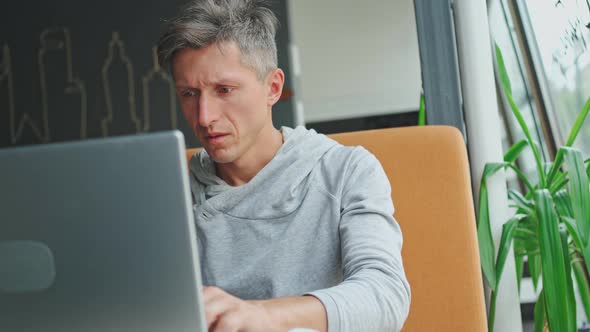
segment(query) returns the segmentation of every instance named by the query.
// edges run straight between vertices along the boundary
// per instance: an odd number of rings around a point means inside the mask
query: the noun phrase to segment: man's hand
[[[288,329],[282,327],[269,313],[267,309],[258,301],[245,301],[231,295],[219,288],[215,287],[203,287],[203,294],[204,306],[208,330],[215,332],[227,332],[242,331],[246,332],[253,331],[285,331]]]

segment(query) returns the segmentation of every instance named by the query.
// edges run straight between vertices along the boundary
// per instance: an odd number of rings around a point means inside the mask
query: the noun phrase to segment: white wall
[[[289,19],[292,41],[296,46],[300,70],[296,98],[303,103],[305,122],[321,121],[382,114],[405,112],[418,109],[421,80],[419,56],[413,0],[288,0]]]

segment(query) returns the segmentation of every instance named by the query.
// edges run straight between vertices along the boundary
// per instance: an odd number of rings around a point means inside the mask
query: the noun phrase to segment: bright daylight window
[[[585,0],[525,0],[522,12],[523,19],[529,19],[530,31],[529,46],[533,50],[532,54],[538,56],[536,69],[541,84],[545,89],[543,96],[557,147],[565,143],[578,113],[590,95],[590,53],[588,49],[590,41],[590,3]],[[586,157],[590,154],[590,124],[586,121],[576,141],[575,146],[581,149]]]

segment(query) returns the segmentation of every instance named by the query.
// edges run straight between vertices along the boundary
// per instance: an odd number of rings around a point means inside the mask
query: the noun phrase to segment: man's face
[[[216,43],[200,49],[182,49],[175,54],[172,63],[172,70],[181,107],[184,115],[195,134],[212,159],[218,163],[233,163],[248,152],[264,149],[264,144],[260,138],[263,132],[273,129],[271,114],[271,108],[280,95],[284,78],[282,71],[278,68],[261,81],[254,70],[240,63],[240,50],[233,42],[218,45]],[[280,80],[280,88],[276,85]]]

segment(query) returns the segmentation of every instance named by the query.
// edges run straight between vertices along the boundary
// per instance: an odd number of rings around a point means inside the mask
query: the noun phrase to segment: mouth
[[[216,144],[220,143],[224,140],[226,136],[229,136],[229,134],[223,133],[210,133],[206,135],[206,137],[207,141],[212,144]]]

